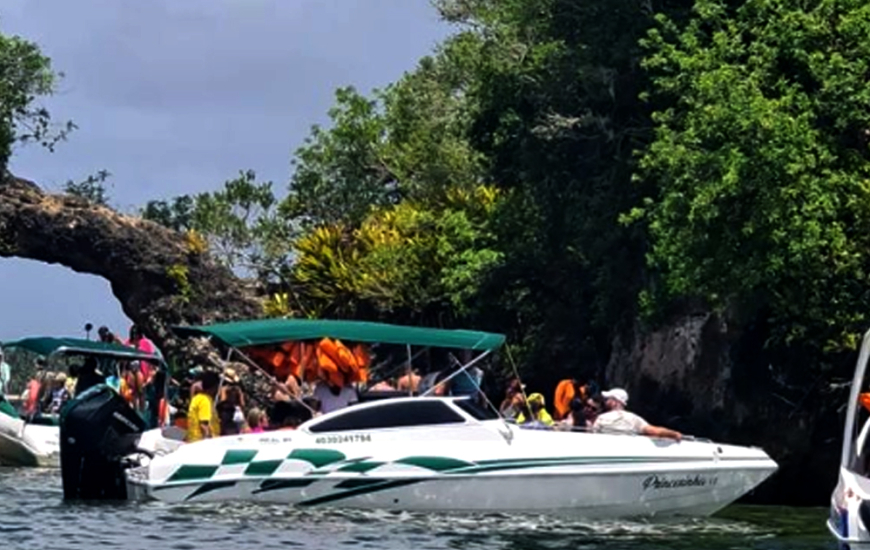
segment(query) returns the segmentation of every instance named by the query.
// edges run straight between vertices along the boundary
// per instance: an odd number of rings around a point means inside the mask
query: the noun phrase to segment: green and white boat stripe
[[[388,462],[371,460],[367,457],[348,458],[344,453],[330,449],[293,449],[284,459],[256,460],[257,450],[234,449],[226,451],[219,465],[198,465],[188,464],[179,466],[167,480],[166,484],[154,488],[158,490],[196,484],[197,488],[188,496],[187,500],[211,491],[232,486],[241,479],[229,480],[215,479],[229,472],[223,467],[233,466],[233,475],[238,475],[238,465],[244,465],[243,478],[262,479],[256,493],[283,489],[308,487],[331,473],[342,472],[362,474],[359,478],[341,479],[335,486],[339,491],[298,503],[298,505],[313,505],[373,492],[431,480],[431,476],[400,479],[379,477],[375,474],[369,477],[367,473],[381,466],[393,464],[410,465],[429,471],[434,475],[467,475],[494,471],[570,465],[611,464],[623,464],[671,461],[673,457],[550,457],[515,459],[490,459],[471,462],[449,457],[437,456],[410,456]],[[299,460],[311,463],[312,469],[300,476],[275,478],[271,477],[286,460]],[[709,458],[700,457],[680,459],[684,461],[708,462]]]

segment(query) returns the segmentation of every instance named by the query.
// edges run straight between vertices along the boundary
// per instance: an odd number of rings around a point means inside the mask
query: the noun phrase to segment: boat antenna
[[[521,381],[521,377],[518,371],[518,369],[510,351],[510,347],[505,345],[506,355],[509,363],[512,369],[514,375],[516,379],[520,381],[520,391],[523,396],[524,402],[528,402],[528,397],[525,391],[524,386]]]

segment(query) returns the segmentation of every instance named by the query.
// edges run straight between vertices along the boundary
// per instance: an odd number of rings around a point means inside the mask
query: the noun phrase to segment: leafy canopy
[[[698,0],[692,20],[682,28],[664,17],[645,43],[650,53],[644,66],[655,75],[654,96],[668,105],[655,113],[656,137],[642,159],[642,175],[658,184],[658,196],[633,212],[647,221],[652,241],[649,260],[662,276],[666,296],[696,295],[722,307],[733,303],[745,311],[765,310],[778,342],[796,342],[830,348],[855,345],[855,334],[866,321],[870,240],[870,149],[870,91],[865,82],[870,69],[870,11],[862,1],[832,0],[798,3],[781,0],[752,0],[733,10],[721,0]]]
[[[0,34],[0,169],[5,169],[16,143],[37,142],[51,150],[58,141],[63,139],[75,126],[70,122],[57,126],[53,124],[48,110],[36,103],[37,98],[51,94],[54,90],[58,76],[52,69],[49,58],[43,55],[36,44],[26,41],[19,37]]]

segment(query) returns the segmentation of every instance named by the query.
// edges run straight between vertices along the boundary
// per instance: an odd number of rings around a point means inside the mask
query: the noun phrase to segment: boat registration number
[[[354,443],[371,442],[371,434],[348,434],[346,435],[334,435],[317,437],[314,442],[317,444],[333,444]]]

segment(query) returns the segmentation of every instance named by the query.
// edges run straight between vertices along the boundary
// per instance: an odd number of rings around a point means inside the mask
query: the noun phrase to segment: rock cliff
[[[778,368],[770,364],[756,335],[750,330],[734,328],[716,314],[700,311],[678,317],[657,330],[647,332],[637,327],[633,334],[617,338],[603,377],[608,385],[625,387],[630,393],[630,408],[652,423],[675,428],[692,435],[731,443],[761,446],[780,464],[780,470],[749,497],[752,502],[797,505],[826,505],[836,481],[843,427],[843,411],[848,389],[842,386],[834,387],[820,377],[809,383],[794,383]]]

